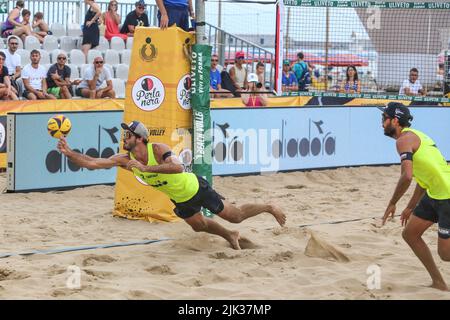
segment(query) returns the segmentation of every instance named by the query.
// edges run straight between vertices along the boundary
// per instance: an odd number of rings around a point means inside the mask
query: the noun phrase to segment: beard
[[[128,144],[124,143],[123,146],[124,150],[128,151],[129,152],[133,151],[133,150],[135,146],[136,145],[132,145],[131,143]]]
[[[390,137],[392,137],[392,139],[395,135],[396,130],[395,129],[393,126],[390,125],[388,126],[384,129],[384,135]]]

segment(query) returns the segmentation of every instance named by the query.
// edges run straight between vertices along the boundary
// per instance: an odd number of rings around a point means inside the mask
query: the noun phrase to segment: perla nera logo
[[[95,158],[101,157],[102,158],[108,158],[119,152],[119,141],[115,135],[120,130],[116,127],[110,128],[103,128],[98,125],[98,136],[91,141],[95,141],[99,144],[95,147],[90,146],[86,147],[78,147],[73,149],[73,151]],[[48,172],[53,173],[76,172],[86,169],[80,167],[70,161],[57,150],[51,150],[47,155],[45,161],[45,165]]]

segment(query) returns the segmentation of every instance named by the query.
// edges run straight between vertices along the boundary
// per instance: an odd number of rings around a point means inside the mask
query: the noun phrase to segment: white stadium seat
[[[43,45],[43,49],[50,52],[54,50],[59,48],[58,43],[58,38],[52,35],[47,35],[44,39]]]
[[[40,64],[43,65],[49,64],[51,63],[50,59],[50,55],[48,51],[41,49],[39,49],[41,55]]]
[[[82,51],[78,49],[72,49],[70,52],[70,63],[73,64],[77,65],[81,65],[86,63],[86,57]]]
[[[81,27],[79,24],[69,24],[67,30],[68,30],[67,33],[68,36],[74,37],[76,38],[82,36],[82,32]]]
[[[84,76],[85,70],[91,65],[89,64],[82,64],[80,67],[80,78],[82,78],[83,80]]]
[[[36,49],[40,49],[41,47],[39,40],[34,36],[26,36],[24,46],[24,48],[31,51],[31,50]]]
[[[118,78],[122,80],[127,81],[128,80],[129,66],[125,64],[118,64],[116,68],[116,78]]]
[[[108,69],[110,73],[112,78],[114,78],[115,77],[113,65],[112,67],[110,64],[106,64],[105,62],[104,67],[104,68]]]
[[[131,50],[129,49],[125,49],[127,50],[123,50],[121,56],[121,63],[130,66],[131,58]]]
[[[31,62],[30,57],[30,51],[23,49],[18,49],[17,52],[20,55],[21,59],[21,64],[22,68],[26,65],[30,63]]]
[[[112,37],[110,45],[110,48],[115,50],[120,51],[125,50],[125,43],[123,39],[115,36],[116,37]]]
[[[100,35],[99,44],[97,47],[94,48],[103,52],[104,52],[109,49],[110,49],[108,40],[105,37],[101,36]]]
[[[64,36],[60,38],[60,49],[66,51],[66,52],[70,52],[72,50],[77,48],[77,44],[75,39],[69,36]]]
[[[133,39],[135,38],[132,37],[128,37],[126,43],[126,49],[131,50],[132,50],[133,43]]]
[[[50,30],[55,37],[59,37],[58,38],[66,35],[66,30],[65,26],[59,23],[52,23],[50,27]]]
[[[68,66],[71,70],[71,74],[70,78],[71,80],[80,79],[80,74],[78,66],[77,66],[73,64],[68,64]]]
[[[116,94],[116,98],[125,98],[125,83],[123,80],[115,78],[112,79],[113,88]]]
[[[105,63],[109,64],[113,66],[120,64],[120,58],[119,54],[116,50],[112,49],[107,49],[105,55]]]
[[[97,57],[101,57],[103,58],[101,51],[93,49],[92,49],[88,51],[87,62],[88,64],[92,64],[95,58]]]

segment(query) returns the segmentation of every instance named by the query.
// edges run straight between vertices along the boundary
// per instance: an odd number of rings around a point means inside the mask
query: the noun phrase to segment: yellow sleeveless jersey
[[[418,136],[420,140],[420,146],[417,151],[413,153],[413,175],[418,184],[425,190],[430,198],[439,200],[450,199],[450,167],[432,139],[423,133],[417,130],[409,128],[404,128],[401,132],[412,132]]]
[[[180,173],[168,174],[160,173],[142,172],[135,168],[132,168],[133,174],[139,178],[147,184],[163,192],[171,199],[177,203],[188,201],[196,194],[199,188],[198,180],[195,174],[186,172]],[[148,152],[148,161],[147,166],[151,166],[158,165],[153,152],[153,145],[150,143],[147,144]],[[134,161],[135,156],[130,152],[130,156]]]

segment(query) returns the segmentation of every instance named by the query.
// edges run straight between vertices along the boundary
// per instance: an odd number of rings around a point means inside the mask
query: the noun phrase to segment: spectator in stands
[[[7,41],[8,48],[5,52],[6,57],[5,61],[5,65],[7,68],[9,73],[11,84],[16,95],[18,94],[19,90],[18,86],[16,81],[21,77],[21,56],[17,52],[18,47],[19,43],[19,38],[15,36],[10,36]]]
[[[108,5],[108,10],[102,14],[102,21],[106,27],[105,32],[105,38],[109,41],[111,41],[112,37],[116,36],[121,38],[126,41],[128,35],[120,33],[119,25],[121,21],[121,16],[117,13],[118,7],[118,2],[114,0],[111,0]]]
[[[217,54],[213,54],[211,58],[210,80],[210,89],[211,97],[216,98],[224,98],[233,97],[233,96],[230,91],[227,90],[223,88],[222,87],[221,73],[218,69],[217,66],[218,66],[219,58]],[[220,91],[221,92],[216,92],[216,91]]]
[[[1,32],[2,32],[2,37],[7,38],[13,34],[13,30],[17,29],[21,30],[25,29],[24,28],[20,21],[20,13],[21,11],[24,7],[24,0],[20,0],[16,2],[16,6],[9,12],[7,20],[2,24]]]
[[[62,52],[57,55],[57,63],[56,63],[50,67],[47,73],[47,80],[46,78],[48,88],[47,92],[53,95],[58,99],[72,99],[71,86],[80,84],[81,80],[70,81],[71,72],[71,68],[66,65],[67,57],[65,53]]]
[[[23,93],[23,97],[30,100],[45,99],[56,99],[56,97],[51,94],[47,93],[46,71],[45,67],[39,64],[41,56],[39,50],[33,49],[30,55],[31,63],[25,66],[22,71],[22,77],[25,88]]]
[[[99,19],[101,15],[101,10],[99,6],[95,2],[95,0],[84,0],[85,4],[89,5],[89,9],[86,12],[85,19],[83,27],[83,32],[82,49],[83,53],[87,56],[89,50],[94,48],[98,46],[100,37],[99,23]]]
[[[244,90],[248,88],[247,77],[247,72],[246,67],[245,69],[243,65],[245,57],[245,56],[244,52],[240,51],[238,51],[235,56],[235,62],[234,66],[230,68],[229,73],[231,79],[236,90],[236,91],[240,91]]]
[[[102,57],[96,57],[92,65],[85,69],[85,71],[83,75],[83,79],[77,89],[77,95],[87,98],[93,99],[97,98],[97,99],[109,97],[110,98],[115,98],[115,94],[112,83],[112,78],[109,70],[104,67],[104,62]],[[107,86],[102,88],[105,82]]]
[[[44,38],[46,36],[52,34],[52,33],[53,32],[49,31],[49,27],[47,23],[45,22],[43,18],[44,16],[42,12],[38,12],[34,14],[32,26],[33,32]]]
[[[140,0],[135,3],[136,9],[127,15],[125,21],[122,26],[120,33],[128,35],[129,37],[133,37],[135,31],[135,27],[141,26],[148,27],[149,25],[149,20],[147,14],[145,13],[146,5],[144,0]]]
[[[298,91],[308,91],[308,87],[311,82],[310,72],[307,63],[303,60],[304,58],[304,54],[300,51],[297,55],[298,59],[293,68],[293,71],[298,81]]]
[[[256,73],[258,77],[259,81],[259,82],[263,84],[263,88],[265,85],[265,66],[263,62],[258,62],[256,65]]]
[[[266,94],[259,93],[263,87],[262,83],[259,82],[258,76],[254,73],[249,73],[247,81],[249,85],[247,93],[242,93],[241,99],[244,104],[248,107],[254,107],[267,106],[268,102]]]
[[[358,78],[358,73],[355,67],[353,66],[348,66],[346,70],[346,79],[345,81],[342,85],[338,86],[341,93],[349,93],[347,94],[360,93],[361,91],[361,83],[359,79]]]
[[[291,71],[290,62],[287,58],[283,62],[282,84],[282,91],[285,92],[294,92],[298,91],[298,82],[296,77],[294,73]]]
[[[178,28],[179,27],[188,33],[189,30],[189,17],[195,19],[192,3],[192,0],[156,0],[159,11],[157,16],[160,28],[164,29],[171,26],[175,24]]]
[[[399,95],[415,96],[419,96],[420,95],[425,96],[427,93],[425,89],[422,86],[418,78],[419,73],[417,68],[412,68],[410,71],[409,75],[409,79],[404,81],[399,91]]]
[[[22,41],[26,42],[25,41],[26,36],[33,36],[35,37],[40,41],[38,42],[43,43],[44,37],[34,32],[33,32],[30,21],[31,16],[31,12],[27,9],[23,9],[22,13],[22,17],[23,19],[21,23],[23,27],[24,28],[15,28],[13,31],[13,35],[20,37],[21,37]]]
[[[6,57],[5,53],[1,51],[0,52],[0,99],[5,100],[18,100],[18,98],[13,89],[11,85],[10,79],[7,67],[4,65]]]

